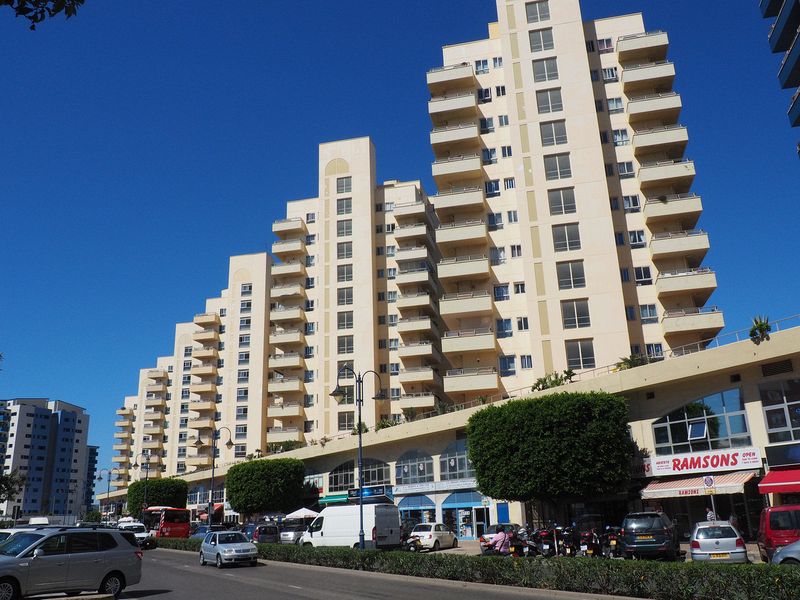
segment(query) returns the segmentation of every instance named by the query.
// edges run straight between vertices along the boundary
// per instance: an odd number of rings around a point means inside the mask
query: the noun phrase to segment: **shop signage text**
[[[442,492],[451,490],[470,489],[474,489],[478,486],[475,478],[466,478],[468,479],[451,480],[411,484],[394,485],[394,494],[399,495],[435,492]]]
[[[650,459],[650,470],[645,469],[646,476],[663,476],[687,474],[716,472],[760,468],[762,464],[760,453],[758,449],[751,447],[722,450],[654,457]]]

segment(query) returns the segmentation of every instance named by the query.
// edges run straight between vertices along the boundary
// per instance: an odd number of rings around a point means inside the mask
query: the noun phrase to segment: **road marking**
[[[303,589],[303,588],[299,586],[293,585],[290,584],[289,586],[290,588],[299,589]]]

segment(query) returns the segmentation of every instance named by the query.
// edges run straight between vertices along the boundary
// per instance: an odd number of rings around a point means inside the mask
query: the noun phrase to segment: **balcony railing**
[[[480,368],[471,368],[451,369],[446,371],[446,376],[450,377],[463,376],[486,375],[497,374],[497,368],[493,367],[482,367]]]
[[[624,70],[629,71],[635,70],[657,66],[662,65],[669,65],[674,64],[668,60],[662,60],[660,61],[656,61],[644,63],[629,65],[624,66]]]
[[[660,272],[657,278],[668,278],[700,274],[709,274],[714,272],[710,268],[706,267],[701,267],[697,268],[686,268]]]
[[[478,192],[482,189],[478,186],[465,186],[463,187],[456,187],[450,188],[443,190],[439,190],[434,197],[438,197],[455,195],[460,194],[472,192]]]
[[[396,230],[401,230],[414,228],[419,227],[425,227],[427,223],[421,222],[417,222],[415,223],[399,225],[396,228]]]
[[[458,68],[471,67],[471,64],[467,62],[462,62],[462,63],[432,68],[427,71],[429,73],[433,73],[450,70]]]
[[[485,297],[490,295],[489,291],[484,290],[482,291],[461,292],[457,293],[447,293],[442,296],[441,300],[456,300],[478,298]]]
[[[703,314],[709,314],[721,312],[717,306],[712,306],[710,307],[690,307],[674,309],[666,309],[663,314],[664,318],[696,315]]]
[[[669,239],[678,238],[682,238],[694,236],[707,235],[705,231],[701,229],[695,229],[697,230],[692,230],[669,232],[658,232],[653,234],[652,237],[653,240]]]
[[[470,337],[485,335],[493,335],[493,329],[489,327],[485,327],[481,328],[477,328],[460,330],[453,330],[445,332],[444,335],[445,338]]]
[[[296,218],[279,219],[274,221],[275,224],[288,224],[302,221],[302,219],[298,217],[294,217]]]
[[[645,204],[661,204],[676,201],[691,199],[696,199],[701,197],[697,194],[691,193],[684,193],[682,194],[674,194],[661,196],[653,198],[648,198]]]
[[[465,255],[461,256],[443,258],[439,261],[438,265],[453,264],[462,263],[466,262],[481,261],[489,259],[486,255]]]
[[[618,37],[618,42],[621,41],[633,39],[636,39],[653,35],[662,34],[666,32],[659,30],[653,30],[643,33],[631,34]]]
[[[299,433],[299,428],[295,427],[271,427],[267,429],[267,433]]]
[[[436,127],[432,129],[432,133],[437,133],[462,129],[468,128],[477,126],[475,122],[464,122],[445,126]]]
[[[659,126],[647,129],[637,130],[634,135],[639,135],[655,133],[660,132],[687,128],[681,124],[671,124],[667,125]]]
[[[277,246],[281,245],[297,243],[304,243],[304,238],[290,238],[292,239],[280,240],[276,240],[273,242],[273,246]]]
[[[639,164],[643,168],[647,167],[664,166],[677,164],[692,163],[693,161],[687,158],[678,159],[664,160],[643,162]]]
[[[477,225],[481,225],[485,224],[485,221],[481,219],[475,220],[468,220],[455,222],[443,223],[438,226],[436,230],[444,230],[463,227],[468,227]]]
[[[474,96],[476,92],[470,91],[465,92],[460,93],[441,96],[431,97],[430,102],[434,102],[443,101],[470,96]]]

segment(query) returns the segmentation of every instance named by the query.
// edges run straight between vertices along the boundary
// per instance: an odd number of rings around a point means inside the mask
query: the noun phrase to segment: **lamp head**
[[[133,469],[139,469],[139,466],[138,462],[134,462],[132,466]]]
[[[232,449],[234,445],[232,441],[229,439],[226,443],[225,445],[228,450]]]
[[[96,481],[103,481],[103,479],[102,475],[98,475],[96,479]]]
[[[385,400],[387,399],[386,394],[382,391],[384,390],[379,390],[375,396],[372,398],[375,400]]]
[[[340,404],[342,400],[345,396],[344,390],[337,384],[336,388],[330,393],[330,396],[335,399]]]

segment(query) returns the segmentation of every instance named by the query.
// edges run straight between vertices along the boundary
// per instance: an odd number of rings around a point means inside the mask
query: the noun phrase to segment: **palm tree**
[[[769,333],[771,332],[772,328],[768,316],[760,316],[760,315],[753,318],[753,324],[749,333],[750,339],[757,345],[764,341],[769,341],[770,339]]]
[[[649,363],[649,359],[646,355],[632,354],[627,357],[621,357],[619,361],[615,364],[615,368],[617,371],[626,370],[641,366]]]

